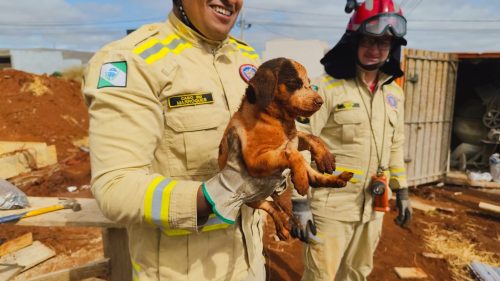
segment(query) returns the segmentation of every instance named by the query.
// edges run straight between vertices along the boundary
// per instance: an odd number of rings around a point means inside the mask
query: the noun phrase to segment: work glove
[[[312,213],[307,199],[292,199],[292,210],[295,217],[300,223],[300,225],[292,225],[291,236],[297,238],[306,243],[319,243],[321,242],[320,238],[316,236],[317,232]]]
[[[409,195],[408,188],[401,188],[403,189],[398,189],[396,192],[396,205],[399,211],[399,213],[395,220],[396,224],[397,224],[402,227],[407,226],[409,225],[412,215],[412,210],[409,198]]]
[[[241,147],[239,139],[236,134],[228,135],[228,156],[226,166],[216,175],[203,183],[202,190],[205,197],[212,207],[212,211],[223,221],[229,224],[233,224],[239,214],[241,206],[246,203],[262,200],[269,196],[279,187],[282,180],[281,173],[267,177],[255,178],[250,176],[247,171],[241,152]]]

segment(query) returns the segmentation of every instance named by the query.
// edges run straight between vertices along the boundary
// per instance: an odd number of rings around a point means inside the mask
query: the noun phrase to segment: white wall
[[[331,47],[326,42],[318,40],[306,40],[284,39],[277,39],[266,42],[264,51],[263,52],[263,61],[279,57],[284,57],[291,58],[304,65],[308,72],[309,77],[312,78],[316,77],[324,73],[324,69],[320,62],[320,60]]]
[[[65,59],[63,56],[63,51],[57,50],[10,50],[11,58],[12,68],[23,71],[38,74],[51,74],[57,71],[62,71],[68,68],[82,65],[82,61],[79,59]]]

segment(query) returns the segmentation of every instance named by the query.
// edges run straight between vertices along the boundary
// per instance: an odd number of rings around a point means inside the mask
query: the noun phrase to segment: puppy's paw
[[[341,173],[338,177],[344,181],[346,181],[346,182],[352,179],[352,178],[354,174],[351,172],[349,172],[345,171]]]

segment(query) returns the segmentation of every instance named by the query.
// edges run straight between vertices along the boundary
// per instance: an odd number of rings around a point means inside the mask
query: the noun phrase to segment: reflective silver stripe
[[[144,59],[144,60],[151,56],[159,52],[164,48],[166,48],[170,50],[174,50],[176,48],[180,45],[186,42],[185,40],[181,39],[174,39],[173,41],[166,45],[160,42],[157,43],[151,47],[147,49],[140,54],[140,57]]]
[[[169,207],[167,206],[162,206],[163,194],[163,192],[166,187],[173,180],[169,179],[164,179],[164,180],[160,182],[157,186],[154,191],[152,203],[152,220],[154,224],[160,227],[162,227],[161,213],[162,207]]]

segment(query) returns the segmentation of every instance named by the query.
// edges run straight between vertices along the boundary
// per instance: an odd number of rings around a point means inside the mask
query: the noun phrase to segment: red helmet
[[[406,34],[406,21],[401,10],[398,5],[394,4],[392,0],[367,0],[365,1],[356,1],[354,14],[351,17],[347,27],[347,31],[358,32],[373,36],[380,36],[386,34],[389,30],[393,36],[401,38]]]

